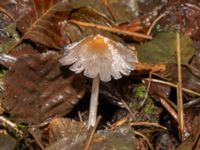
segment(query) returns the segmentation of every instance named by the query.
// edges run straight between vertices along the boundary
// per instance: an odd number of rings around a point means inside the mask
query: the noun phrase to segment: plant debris
[[[199,114],[200,102],[200,27],[200,5],[198,0],[76,0],[2,0],[0,4],[0,122],[0,149],[35,150],[54,150],[59,149],[73,150],[103,149],[108,150],[112,149],[121,150],[161,150],[200,150]],[[94,103],[90,105],[90,94],[92,98]],[[98,82],[102,80],[107,82]]]

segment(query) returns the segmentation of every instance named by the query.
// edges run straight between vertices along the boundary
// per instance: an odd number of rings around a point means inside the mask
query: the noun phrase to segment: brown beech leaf
[[[35,42],[37,42],[44,45],[49,47],[58,49],[63,47],[65,45],[70,43],[70,39],[68,33],[64,30],[63,26],[68,23],[66,21],[69,14],[74,8],[67,2],[66,2],[59,0],[26,0],[28,1],[20,0],[16,0],[16,2],[11,5],[15,5],[14,9],[10,10],[6,9],[7,14],[8,14],[14,10],[18,16],[15,20],[17,23],[17,27],[18,29],[22,34],[21,40],[17,43],[19,44],[22,40],[26,39],[30,39]],[[0,8],[7,8],[7,7],[12,2],[8,3],[6,3],[2,7],[0,3]],[[10,13],[10,16],[14,17],[17,16],[12,14],[14,13]]]
[[[15,121],[36,124],[40,123],[49,119],[56,116],[63,116],[70,112],[75,104],[81,99],[84,93],[84,89],[83,87],[84,83],[83,76],[74,74],[67,69],[61,67],[57,60],[58,60],[59,56],[54,53],[47,53],[45,54],[38,54],[26,56],[19,57],[8,73],[6,75],[4,81],[4,90],[3,94],[4,98],[2,102],[6,112],[11,113],[11,118]]]
[[[50,47],[57,48],[63,47],[64,45],[69,43],[70,42],[68,37],[65,31],[63,31],[61,27],[64,20],[66,20],[69,13],[73,8],[66,2],[62,2],[59,0],[53,0],[49,1],[45,0],[30,0],[26,2],[22,1],[24,0],[19,0],[18,4],[19,3],[24,3],[23,7],[26,9],[24,16],[18,21],[18,26],[19,30],[23,33],[23,39],[30,39],[34,41]]]

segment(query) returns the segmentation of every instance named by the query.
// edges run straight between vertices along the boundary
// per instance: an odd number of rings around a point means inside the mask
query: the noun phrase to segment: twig
[[[178,72],[178,76],[177,91],[177,98],[178,112],[179,128],[180,134],[181,136],[181,138],[184,130],[184,114],[183,101],[182,86],[182,75],[181,60],[181,55],[180,40],[180,35],[178,32],[176,38],[177,54],[177,60]]]
[[[149,91],[151,86],[152,72],[150,72],[149,75],[149,79],[146,92],[145,95],[145,96],[141,104],[140,109],[142,109],[147,99]]]
[[[116,21],[115,16],[113,14],[109,4],[109,0],[102,0],[103,3],[106,9],[111,16],[111,18],[115,21]]]
[[[39,137],[35,134],[34,129],[36,128],[29,128],[28,130],[29,132],[35,140],[39,147],[43,150],[45,149],[45,148],[41,142],[38,138]]]
[[[80,20],[68,20],[71,22],[81,26],[95,28],[111,32],[119,34],[133,36],[133,37],[137,37],[145,39],[152,39],[152,37],[141,33],[133,32],[126,31],[118,29],[119,28],[109,27],[105,26],[92,23],[79,21]]]
[[[200,98],[195,98],[197,99],[193,99],[188,102],[184,104],[184,109],[186,109],[196,105],[200,104]]]
[[[101,116],[98,116],[96,123],[92,130],[90,135],[85,145],[84,150],[89,150],[90,145],[92,141],[92,139],[96,130],[101,119]]]
[[[4,13],[5,15],[13,21],[14,21],[14,19],[12,15],[5,9],[1,7],[0,8],[0,12]]]
[[[151,122],[131,122],[130,125],[133,126],[152,126],[164,129],[164,130],[168,130],[167,129],[166,127],[161,125],[157,123]]]
[[[148,35],[150,35],[152,30],[157,22],[161,19],[167,15],[167,13],[164,13],[162,14],[156,18],[149,28],[147,34]]]
[[[136,112],[133,113],[127,104],[122,98],[121,100],[124,106],[131,115],[132,118],[134,118],[134,117],[136,113]]]
[[[133,130],[136,135],[140,136],[145,139],[151,150],[153,150],[153,146],[152,145],[146,136],[141,133],[137,131]]]
[[[122,125],[127,122],[128,122],[128,117],[127,116],[123,118],[111,125],[110,124],[110,129],[113,130],[117,127]]]
[[[189,3],[185,3],[186,6],[197,9],[199,11],[200,11],[200,7],[196,5]]]
[[[141,21],[137,20],[134,21],[128,24],[120,25],[116,28],[120,29],[125,30],[132,32],[135,32],[142,31],[144,28],[141,23]]]
[[[154,73],[157,72],[162,72],[166,70],[166,65],[164,64],[157,64],[143,63],[134,63],[133,65],[135,66],[135,70],[140,71],[149,71],[153,73],[154,71]]]
[[[152,82],[154,82],[166,85],[176,88],[177,88],[177,85],[174,84],[170,82],[162,81],[164,80],[155,79],[151,79]],[[200,93],[197,92],[183,87],[182,86],[182,90],[185,92],[195,95],[200,97]],[[150,80],[147,78],[143,79],[146,80]]]
[[[2,125],[6,127],[10,127],[13,131],[15,131],[18,136],[22,137],[23,136],[23,132],[18,129],[17,130],[17,125],[9,120],[2,116],[0,116],[0,122],[2,122]]]
[[[175,120],[177,123],[178,121],[178,117],[177,113],[171,106],[168,102],[168,100],[165,100],[168,98],[165,98],[159,94],[158,95],[160,99],[160,102],[162,105],[169,113]]]
[[[78,113],[79,119],[82,123],[83,121],[83,120],[81,112],[78,110]]]

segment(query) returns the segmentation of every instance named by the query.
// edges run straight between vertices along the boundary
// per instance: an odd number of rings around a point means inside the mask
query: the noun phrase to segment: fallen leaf
[[[138,53],[138,57],[140,62],[153,63],[176,63],[176,33],[170,32],[161,32],[154,37],[153,40],[145,42],[145,43],[138,46],[137,45]],[[183,35],[182,34],[180,38],[181,48],[181,52],[182,64],[187,64],[194,54],[195,50],[192,46],[192,40],[188,37]]]
[[[68,24],[67,25],[67,20],[69,13],[75,8],[68,3],[69,2],[64,2],[60,0],[49,1],[45,0],[30,0],[26,1],[22,0],[16,0],[16,4],[8,0],[2,4],[0,4],[0,7],[6,10],[8,15],[9,13],[15,20],[17,22],[17,26],[18,30],[22,33],[22,35],[21,39],[18,44],[23,40],[26,39],[30,39],[35,42],[39,43],[52,48],[58,49],[63,47],[67,44],[71,43],[69,31],[68,33],[65,29]],[[12,4],[13,7],[8,7]]]
[[[17,60],[6,75],[4,81],[4,89],[3,96],[4,98],[2,102],[6,112],[10,113],[11,117],[11,120],[27,123],[37,124],[47,120],[53,117],[59,116],[63,116],[70,112],[75,104],[81,99],[84,94],[84,83],[83,76],[74,74],[66,69],[62,68],[58,62],[59,56],[54,53],[47,53],[45,54],[40,54],[24,56],[17,59]]]

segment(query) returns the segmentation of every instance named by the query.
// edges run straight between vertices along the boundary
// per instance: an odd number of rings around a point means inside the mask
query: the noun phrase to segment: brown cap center
[[[105,39],[101,36],[97,36],[92,38],[94,39],[90,41],[89,45],[92,52],[99,53],[105,53],[107,50],[108,49],[107,44],[105,41]]]

